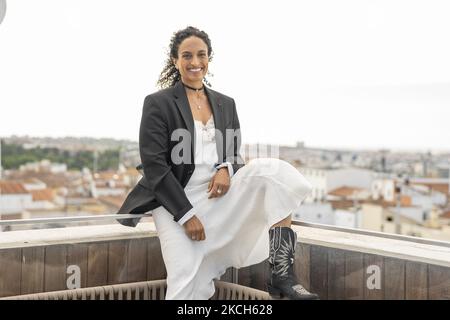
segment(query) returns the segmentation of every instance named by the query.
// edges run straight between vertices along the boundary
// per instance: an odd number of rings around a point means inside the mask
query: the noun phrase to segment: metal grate
[[[166,280],[156,280],[152,281],[147,281],[104,286],[92,287],[77,289],[38,293],[24,295],[5,297],[0,300],[164,300],[166,289]],[[211,300],[269,300],[270,298],[267,292],[239,285],[218,280],[215,280],[216,291]]]

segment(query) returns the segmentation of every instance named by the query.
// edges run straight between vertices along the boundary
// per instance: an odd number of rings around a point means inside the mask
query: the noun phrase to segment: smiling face
[[[181,75],[181,80],[186,84],[199,89],[202,85],[202,81],[207,73],[209,60],[208,55],[208,48],[205,42],[200,38],[195,36],[191,36],[182,41],[178,49],[178,58],[174,58],[173,61],[176,67],[179,71]]]

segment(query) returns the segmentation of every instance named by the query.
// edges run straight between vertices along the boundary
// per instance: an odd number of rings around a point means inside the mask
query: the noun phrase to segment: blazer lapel
[[[215,128],[221,132],[222,138],[216,136],[216,145],[218,157],[217,165],[223,162],[223,156],[225,153],[224,146],[226,145],[225,140],[225,129],[223,119],[222,103],[216,94],[210,89],[205,86],[205,92],[208,98],[212,111],[214,120]],[[180,112],[188,130],[191,136],[191,146],[192,148],[191,153],[192,163],[194,163],[195,145],[195,132],[193,115],[192,114],[184,87],[181,81],[178,81],[174,87],[175,102]]]
[[[191,140],[191,159],[193,165],[194,163],[195,141],[194,122],[192,113],[189,104],[186,93],[181,81],[179,81],[174,85],[174,90],[175,102],[180,112],[188,130],[190,134]]]

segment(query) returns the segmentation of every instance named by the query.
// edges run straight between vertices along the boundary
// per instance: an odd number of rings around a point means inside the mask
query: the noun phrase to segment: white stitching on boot
[[[274,272],[277,276],[279,276],[283,277],[288,275],[288,270],[290,266],[293,262],[291,258],[290,260],[291,249],[293,246],[291,237],[289,237],[288,242],[284,240],[282,242],[280,248],[276,257],[275,258],[274,264],[276,265]]]
[[[298,293],[304,295],[308,295],[312,294],[301,285],[299,284],[296,285],[291,288]]]

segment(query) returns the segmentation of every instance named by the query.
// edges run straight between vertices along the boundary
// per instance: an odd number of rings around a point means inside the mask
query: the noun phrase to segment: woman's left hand
[[[210,182],[208,186],[208,193],[211,192],[208,198],[213,198],[220,197],[227,193],[230,187],[230,177],[228,171],[228,170],[225,166],[224,168],[220,168],[213,177]]]

